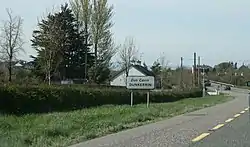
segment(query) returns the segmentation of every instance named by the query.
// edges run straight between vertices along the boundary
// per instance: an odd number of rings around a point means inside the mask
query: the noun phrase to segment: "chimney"
[[[137,62],[137,66],[138,65],[142,66],[141,62],[142,63],[139,59]]]

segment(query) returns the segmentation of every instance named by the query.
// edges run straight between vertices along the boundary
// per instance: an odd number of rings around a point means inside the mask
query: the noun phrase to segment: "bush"
[[[2,86],[0,89],[0,112],[5,113],[21,114],[32,113],[39,113],[57,111],[65,111],[79,109],[89,107],[93,107],[101,105],[112,104],[117,105],[126,104],[130,104],[130,93],[128,90],[120,89],[105,89],[81,88],[59,87],[51,86],[53,87],[43,86],[31,86],[27,87],[23,86]],[[199,89],[188,89],[180,91],[158,92],[151,92],[150,97],[150,102],[156,102],[154,103],[165,102],[171,102],[179,100],[184,98],[195,97],[199,97],[202,95],[202,91]],[[134,91],[134,103],[137,104],[146,102],[146,92],[140,91]]]

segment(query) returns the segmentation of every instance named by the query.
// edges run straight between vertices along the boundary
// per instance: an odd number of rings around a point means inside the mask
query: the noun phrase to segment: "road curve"
[[[225,92],[235,97],[235,99],[226,103],[220,104],[213,107],[207,108],[190,113],[182,115],[168,119],[155,123],[124,131],[95,139],[75,145],[70,147],[187,147],[193,145],[192,140],[198,136],[205,133],[217,125],[220,124],[231,117],[237,113],[241,112],[244,108],[248,107],[248,101],[247,96],[248,90],[245,90],[234,88],[230,91]],[[216,87],[216,85],[212,85],[211,89]]]

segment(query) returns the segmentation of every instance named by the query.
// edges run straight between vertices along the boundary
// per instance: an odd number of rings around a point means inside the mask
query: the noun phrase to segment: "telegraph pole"
[[[204,64],[203,65],[203,69],[202,67],[203,71],[203,77],[202,81],[203,87],[203,96],[204,98],[206,93],[205,88],[205,78],[204,80],[205,75]]]
[[[198,86],[200,86],[200,56],[198,56]]]
[[[181,80],[180,81],[182,82],[180,83],[182,88],[183,86],[183,57],[181,57],[181,78],[180,76]]]
[[[197,76],[197,72],[196,69],[197,71],[196,66],[196,52],[194,52],[194,59],[193,72],[193,86],[196,87],[196,83],[197,81],[196,80]]]

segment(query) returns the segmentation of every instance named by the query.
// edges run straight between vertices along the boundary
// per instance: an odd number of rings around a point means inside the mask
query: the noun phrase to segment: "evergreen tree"
[[[156,60],[153,64],[153,66],[151,68],[152,72],[157,76],[159,76],[161,74],[162,68],[161,64],[157,61]]]
[[[33,32],[32,46],[35,48],[38,53],[38,55],[35,60],[36,62],[36,70],[37,70],[44,74],[46,79],[51,79],[49,78],[53,76],[55,79],[56,72],[60,79],[67,79],[80,78],[80,79],[84,78],[85,57],[84,55],[87,50],[88,54],[88,61],[87,65],[93,65],[93,58],[87,45],[84,44],[85,37],[83,32],[78,30],[78,22],[75,18],[71,10],[67,4],[61,6],[61,11],[53,14],[49,14],[46,19],[43,19],[38,25],[39,29],[34,31]]]

